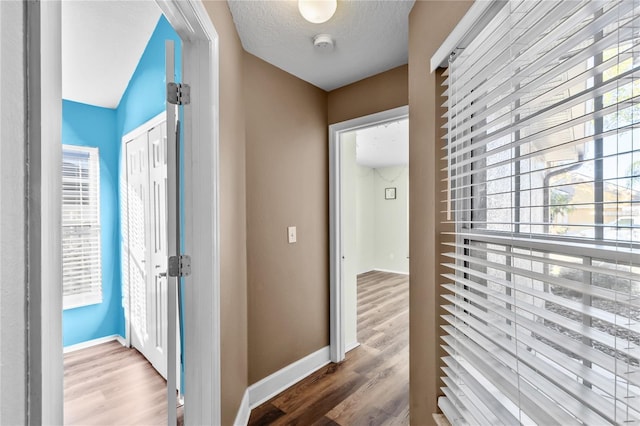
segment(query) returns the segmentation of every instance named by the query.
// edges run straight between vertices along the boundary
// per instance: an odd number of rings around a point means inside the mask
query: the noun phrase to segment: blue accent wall
[[[165,40],[174,40],[177,58],[181,58],[181,42],[178,35],[165,18],[161,16],[121,99],[118,107],[114,110],[63,100],[63,121],[62,140],[64,144],[90,146],[97,146],[100,150],[101,182],[101,207],[103,278],[103,303],[63,311],[63,344],[67,346],[115,334],[125,336],[125,324],[122,300],[122,275],[120,257],[122,236],[119,212],[119,175],[122,137],[165,110],[166,83],[165,74]],[[178,82],[181,76],[181,65],[178,59],[176,66]]]
[[[101,303],[63,311],[63,342],[65,346],[115,334],[124,335],[124,314],[121,301],[120,233],[118,182],[119,145],[116,130],[116,110],[109,109],[63,100],[62,140],[63,144],[80,146],[95,147],[99,148],[100,170],[100,208],[102,251],[102,269],[103,299]]]

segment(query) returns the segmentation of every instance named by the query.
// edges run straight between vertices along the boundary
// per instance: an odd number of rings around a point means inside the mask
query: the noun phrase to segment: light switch
[[[296,228],[295,226],[292,226],[288,227],[288,243],[296,243],[297,241],[297,237]]]

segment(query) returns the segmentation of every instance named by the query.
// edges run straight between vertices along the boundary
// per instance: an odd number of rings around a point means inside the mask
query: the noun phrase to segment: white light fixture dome
[[[312,23],[323,23],[329,20],[334,14],[337,8],[337,0],[298,0],[298,7],[301,14],[306,20]]]

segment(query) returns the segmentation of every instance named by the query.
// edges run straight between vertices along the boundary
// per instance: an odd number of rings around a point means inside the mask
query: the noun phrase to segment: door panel
[[[150,272],[152,287],[150,294],[150,302],[153,306],[152,310],[154,314],[152,328],[154,336],[153,347],[158,360],[154,366],[166,379],[167,359],[166,354],[167,346],[167,260],[167,228],[166,181],[167,177],[166,160],[166,123],[162,124],[149,131],[149,184],[152,194],[150,208],[151,214],[150,218],[152,231],[150,245]]]
[[[126,143],[127,173],[127,190],[129,254],[129,283],[131,327],[132,333],[131,337],[132,345],[142,352],[148,339],[147,302],[147,275],[148,255],[147,251],[149,227],[146,220],[148,208],[148,160],[147,135],[146,133]]]
[[[127,161],[129,244],[129,271],[131,315],[131,344],[146,357],[163,377],[167,377],[167,285],[166,281],[167,261],[166,148],[166,124],[162,123],[126,144],[127,150]]]

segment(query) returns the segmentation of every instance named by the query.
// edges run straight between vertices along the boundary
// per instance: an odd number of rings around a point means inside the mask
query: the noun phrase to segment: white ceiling
[[[161,13],[154,0],[121,1],[105,0],[63,0],[62,5],[62,95],[64,99],[109,108],[117,107],[157,23]]]
[[[330,20],[322,24],[308,23],[299,13],[296,0],[227,0],[239,35],[246,51],[320,88],[329,91],[387,70],[408,63],[408,16],[415,0],[339,0],[336,13]],[[331,34],[336,47],[330,52],[317,51],[313,45],[313,37],[323,33]]]
[[[396,166],[404,166],[408,164],[409,160],[409,125],[408,118],[384,124],[355,131],[356,135],[356,163],[362,166],[373,168],[378,168]]]

